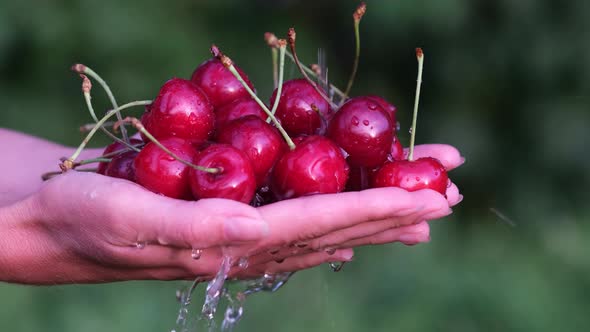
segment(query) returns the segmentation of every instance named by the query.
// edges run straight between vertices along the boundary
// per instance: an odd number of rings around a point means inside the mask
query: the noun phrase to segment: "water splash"
[[[180,332],[189,332],[188,315],[189,311],[188,308],[191,303],[192,298],[192,294],[199,283],[201,278],[196,278],[189,288],[182,290],[177,290],[176,295],[177,299],[181,304],[178,315],[176,321],[176,325],[180,328]]]
[[[242,292],[237,292],[234,299],[228,291],[226,296],[228,303],[221,326],[221,331],[232,331],[237,325],[243,314],[244,310],[244,303],[246,299],[246,295]]]
[[[191,252],[191,258],[195,260],[196,260],[200,259],[203,251],[204,250],[193,248]]]
[[[139,241],[135,243],[135,247],[138,249],[143,249],[147,246],[147,242],[146,242]]]
[[[212,325],[215,313],[217,309],[218,304],[224,290],[224,284],[229,272],[231,265],[231,258],[228,256],[224,256],[219,270],[217,274],[208,284],[206,290],[205,301],[202,308],[201,315],[202,318],[209,322],[210,326]]]
[[[340,272],[345,264],[347,262],[330,262],[329,265],[333,272]]]
[[[238,262],[238,266],[242,269],[244,269],[248,268],[249,264],[248,259],[248,257],[241,257]]]

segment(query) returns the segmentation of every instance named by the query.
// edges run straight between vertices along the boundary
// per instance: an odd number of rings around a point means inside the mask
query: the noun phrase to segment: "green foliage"
[[[262,294],[249,299],[239,331],[580,331],[590,328],[586,312],[590,302],[590,262],[587,258],[590,215],[589,103],[590,79],[590,5],[584,0],[566,1],[418,1],[371,1],[361,25],[361,61],[353,94],[379,93],[398,106],[403,144],[408,142],[416,69],[414,47],[421,46],[425,52],[424,80],[417,143],[440,142],[456,145],[467,158],[467,163],[450,175],[466,197],[451,217],[432,224],[432,243],[409,248],[398,244],[357,250],[356,260],[334,275],[326,266],[297,274],[286,287],[274,295]],[[71,64],[82,61],[106,78],[120,102],[153,98],[164,81],[172,77],[189,77],[193,69],[208,57],[209,44],[216,43],[249,74],[259,93],[267,100],[272,88],[270,54],[261,37],[268,30],[282,37],[290,26],[297,28],[300,57],[307,63],[316,62],[317,47],[325,48],[332,82],[344,87],[353,61],[354,44],[351,14],[357,4],[353,1],[136,1],[23,1],[0,4],[0,125],[72,145],[82,140],[77,126],[91,121],[85,110],[79,78],[68,70]],[[173,295],[180,282],[131,282],[91,286],[29,287],[0,284],[0,331],[169,331],[173,325],[178,307]],[[107,98],[97,87],[92,93],[97,110],[107,110]],[[516,228],[503,223],[489,208],[496,208],[516,223]],[[294,66],[287,66],[286,77],[295,77]]]

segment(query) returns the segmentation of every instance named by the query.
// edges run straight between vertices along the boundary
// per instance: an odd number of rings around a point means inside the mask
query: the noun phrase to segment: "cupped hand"
[[[303,197],[279,202],[258,208],[225,199],[206,199],[194,202],[176,200],[154,194],[131,182],[90,173],[70,171],[49,181],[14,212],[27,214],[25,225],[15,225],[11,232],[13,240],[28,242],[29,251],[15,256],[21,258],[13,275],[23,271],[20,282],[42,284],[92,282],[144,279],[183,279],[198,276],[209,278],[217,272],[224,254],[232,257],[235,264],[240,257],[248,257],[248,268],[233,267],[231,277],[246,278],[262,274],[303,269],[330,261],[347,261],[353,259],[352,247],[401,241],[409,245],[429,240],[428,226],[424,221],[440,218],[451,213],[450,207],[461,200],[456,186],[450,186],[445,197],[429,189],[410,193],[398,188],[383,188],[354,192]],[[416,148],[415,156],[429,155],[439,159],[449,170],[462,164],[458,150],[446,145],[424,145]],[[192,248],[202,251],[199,259],[191,259]]]

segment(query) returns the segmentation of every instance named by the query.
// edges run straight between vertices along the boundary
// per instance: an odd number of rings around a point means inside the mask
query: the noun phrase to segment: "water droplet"
[[[401,125],[399,121],[396,121],[396,126],[395,124],[396,130],[397,131],[399,132],[401,128]]]
[[[191,252],[191,258],[195,260],[196,260],[200,259],[203,251],[204,250],[193,248]]]
[[[244,269],[248,268],[249,262],[247,257],[241,257],[238,262],[238,266],[242,269]]]
[[[376,110],[378,106],[377,104],[369,102],[368,104],[368,108],[371,110]]]
[[[412,128],[408,128],[410,129],[408,131],[411,136],[412,133]]]
[[[437,176],[439,176],[439,172],[437,171],[435,171],[434,175]]]
[[[368,126],[370,122],[368,121],[370,120],[365,119],[364,121],[363,119],[363,124],[366,126]]]
[[[275,260],[276,263],[279,264],[283,263],[285,259],[279,259]]]
[[[135,243],[136,248],[139,249],[144,249],[146,247],[147,243],[148,242],[145,242],[139,241]]]
[[[415,181],[419,181],[422,179],[419,177],[414,178],[417,180]]]
[[[359,122],[358,118],[355,116],[353,116],[351,120],[351,124],[355,126],[358,126]]]
[[[345,262],[330,262],[329,265],[333,272],[337,272],[341,271],[343,267],[345,264]]]
[[[333,255],[336,251],[336,249],[334,248],[325,248],[324,252],[325,251],[328,255]]]

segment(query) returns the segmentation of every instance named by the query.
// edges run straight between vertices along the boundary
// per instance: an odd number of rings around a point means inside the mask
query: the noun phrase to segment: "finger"
[[[395,242],[401,242],[407,245],[412,245],[424,242],[430,242],[430,229],[427,222],[421,222],[417,224],[398,228],[394,228],[366,237],[357,239],[343,243],[338,247],[345,248],[350,248],[371,245],[380,245]]]
[[[450,183],[452,184],[448,187],[446,193],[448,203],[449,201],[449,206],[454,206],[460,203],[463,199],[463,195],[460,194],[458,188],[454,183]]]
[[[283,201],[258,208],[264,219],[269,221],[271,235],[266,239],[262,241],[262,245],[268,247],[280,247],[298,241],[305,241],[323,236],[332,232],[365,222],[402,217],[424,209],[432,205],[443,206],[448,210],[448,203],[443,196],[431,190],[422,190],[411,193],[399,188],[378,188],[355,192],[318,195]]]
[[[416,159],[424,157],[432,157],[438,159],[442,164],[448,171],[460,166],[465,162],[465,158],[461,156],[459,151],[454,147],[450,145],[442,144],[424,144],[415,146],[414,151],[414,158]],[[405,148],[404,152],[406,157],[409,151],[409,150]]]
[[[244,278],[249,278],[262,275],[266,273],[273,274],[287,272],[293,272],[311,268],[325,263],[334,262],[347,262],[352,261],[355,252],[351,249],[341,249],[336,251],[331,255],[324,252],[315,252],[304,255],[291,257],[280,263],[274,262],[254,266],[242,271],[235,271],[237,277]]]

